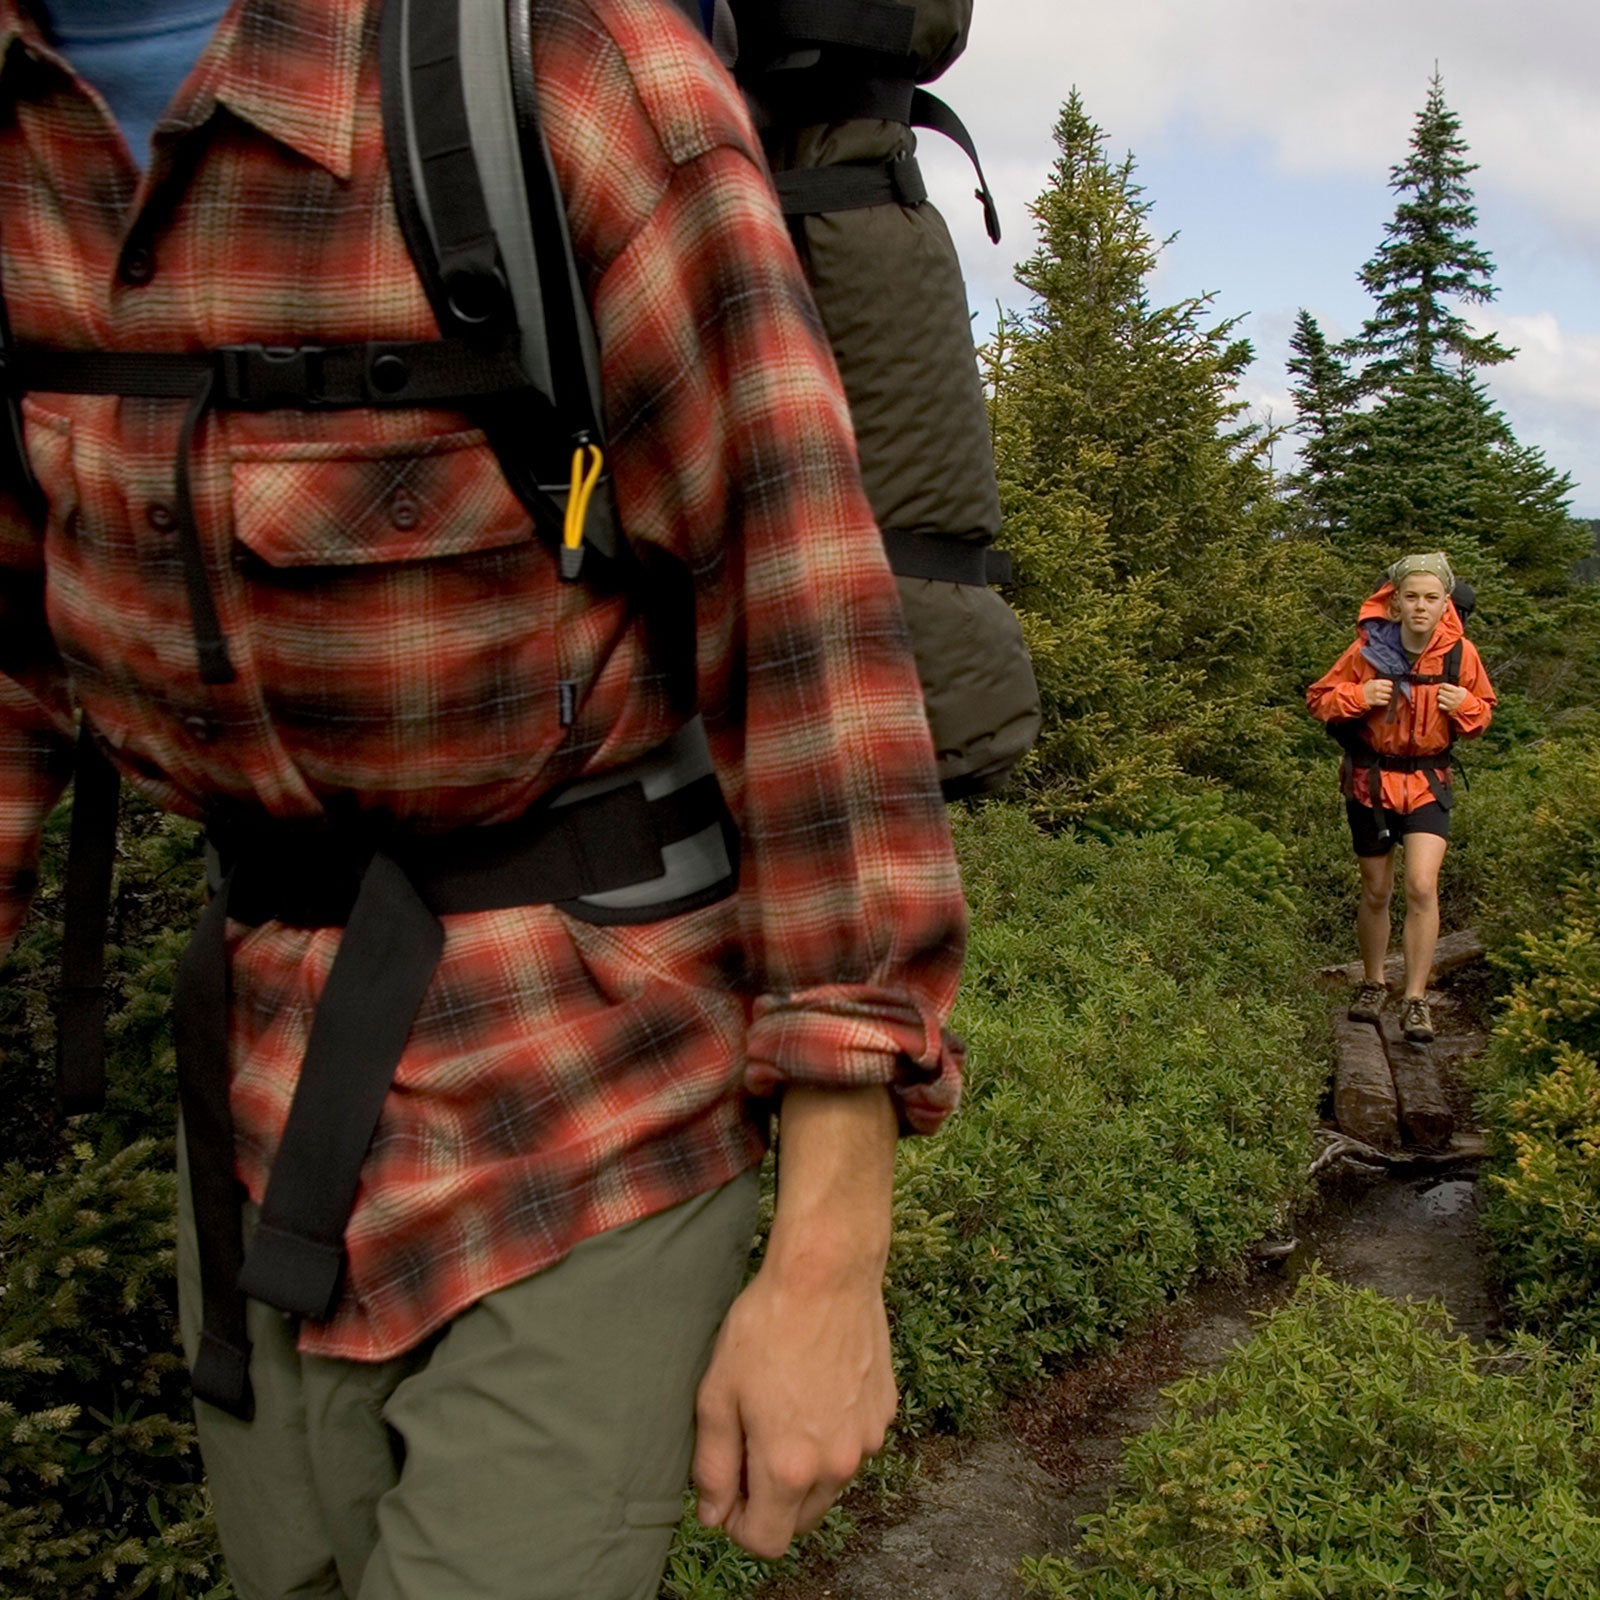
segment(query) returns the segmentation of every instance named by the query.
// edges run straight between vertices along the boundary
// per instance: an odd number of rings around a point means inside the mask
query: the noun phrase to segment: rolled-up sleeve
[[[690,569],[696,601],[696,683],[720,777],[742,831],[740,934],[753,991],[746,1086],[765,1095],[788,1083],[893,1086],[908,1129],[935,1128],[959,1095],[961,1047],[946,1030],[963,956],[965,911],[916,672],[878,532],[861,488],[848,412],[826,341],[759,162],[739,148],[716,147],[676,167],[647,221],[600,279],[596,300],[620,501],[630,537],[656,543]]]

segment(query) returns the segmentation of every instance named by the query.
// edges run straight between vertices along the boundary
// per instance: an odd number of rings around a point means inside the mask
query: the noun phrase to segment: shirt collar
[[[357,87],[367,40],[368,0],[235,0],[207,51],[205,69],[164,126],[198,127],[218,104],[343,179],[351,173]],[[21,0],[0,0],[0,68],[11,59],[14,46],[32,50],[49,45],[33,14]]]
[[[215,102],[343,179],[351,173],[356,94],[366,36],[367,0],[237,0],[220,25],[205,72],[188,104],[180,108],[179,120],[192,124],[203,120]]]

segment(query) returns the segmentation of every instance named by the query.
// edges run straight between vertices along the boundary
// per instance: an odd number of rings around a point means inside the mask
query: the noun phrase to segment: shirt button
[[[161,533],[169,533],[177,527],[177,516],[173,507],[165,502],[156,501],[148,504],[145,509],[145,519],[150,528]]]
[[[399,530],[408,531],[416,527],[420,519],[420,512],[417,502],[410,493],[402,489],[395,492],[391,497],[389,504],[389,512],[392,525]]]
[[[155,260],[152,250],[142,245],[131,245],[123,252],[119,266],[119,275],[123,282],[135,286],[141,286],[150,282],[155,273]]]
[[[207,744],[215,740],[220,730],[213,719],[199,715],[192,715],[182,719],[182,725],[187,733],[198,743]]]

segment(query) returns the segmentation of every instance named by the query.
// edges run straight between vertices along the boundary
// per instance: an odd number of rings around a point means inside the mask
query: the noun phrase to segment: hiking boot
[[[1407,1041],[1420,1044],[1433,1042],[1434,1034],[1430,1011],[1426,1000],[1422,997],[1407,997],[1403,1003],[1401,1014],[1402,1031]]]
[[[1383,983],[1365,979],[1356,989],[1347,1009],[1347,1017],[1351,1020],[1375,1024],[1379,1021],[1380,1015],[1388,994],[1387,986]]]

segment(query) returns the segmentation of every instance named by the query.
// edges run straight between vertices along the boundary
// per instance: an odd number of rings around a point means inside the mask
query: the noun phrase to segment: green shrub
[[[195,829],[131,801],[124,806],[109,936],[108,1104],[102,1113],[64,1121],[54,1105],[52,1003],[60,940],[59,911],[67,812],[50,821],[36,910],[0,972],[0,1342],[0,1600],[85,1600],[148,1595],[166,1600],[231,1594],[215,1548],[195,1450],[187,1382],[177,1350],[173,1267],[175,1082],[167,1016],[173,970],[200,896]]]
[[[13,1163],[0,1172],[0,1481],[0,1592],[9,1600],[99,1600],[105,1596],[159,1596],[163,1600],[232,1593],[217,1583],[214,1541],[197,1467],[176,1328],[172,1270],[173,1175],[153,1162],[153,1146],[146,1140],[105,1156],[80,1146],[55,1173],[32,1173]]]
[[[940,1138],[903,1145],[889,1286],[906,1427],[964,1426],[1067,1353],[1104,1343],[1178,1293],[1197,1271],[1224,1267],[1274,1223],[1305,1162],[1321,1072],[1307,1067],[1307,1010],[1292,1000],[1304,991],[1296,925],[1157,833],[1124,839],[1114,849],[1089,836],[1043,836],[1017,806],[991,805],[961,819],[957,829],[973,922],[971,951],[956,1025],[972,1049],[967,1101]]]
[[[1139,819],[1139,831],[1171,833],[1178,854],[1194,857],[1263,906],[1297,920],[1301,912],[1283,841],[1236,811],[1237,799],[1213,789],[1165,795],[1148,807]],[[1094,832],[1113,841],[1118,835],[1096,828]]]
[[[1466,1340],[1446,1338],[1448,1320],[1439,1306],[1403,1306],[1311,1273],[1290,1303],[1218,1371],[1174,1386],[1169,1419],[1131,1444],[1123,1461],[1126,1489],[1103,1515],[1085,1519],[1084,1565],[1060,1556],[1029,1561],[1025,1573],[1034,1592],[1067,1600],[1487,1600],[1586,1600],[1600,1590],[1600,1350],[1567,1361],[1528,1340],[1497,1357],[1481,1357]]]
[[[1548,927],[1566,886],[1585,873],[1600,879],[1600,738],[1546,739],[1480,777],[1475,767],[1468,807],[1485,824],[1484,865],[1478,891],[1481,929],[1489,949],[1519,972],[1519,941],[1525,931]]]
[[[1481,1117],[1492,1140],[1484,1219],[1509,1290],[1512,1312],[1522,1324],[1546,1337],[1568,1344],[1600,1337],[1600,1009],[1600,916],[1596,909],[1597,876],[1583,876],[1571,885],[1550,931],[1523,936],[1514,961],[1521,973],[1476,1072]]]

